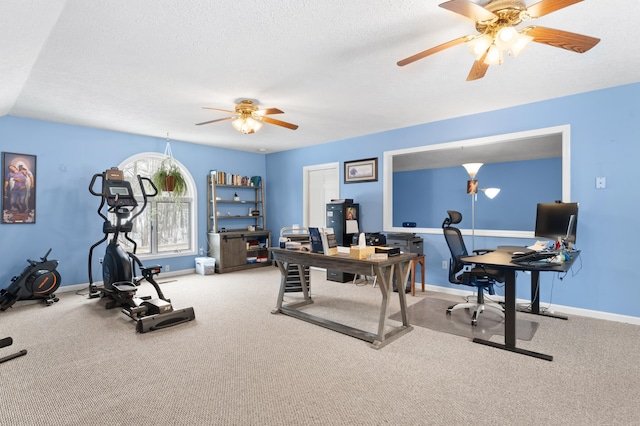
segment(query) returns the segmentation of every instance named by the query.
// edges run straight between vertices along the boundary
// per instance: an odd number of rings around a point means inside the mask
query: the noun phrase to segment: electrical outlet
[[[101,256],[99,259],[99,263],[102,264],[103,264],[103,259]]]
[[[202,256],[204,254],[204,250],[201,246],[199,249],[199,255]]]
[[[441,265],[443,270],[444,268],[445,270],[448,269],[448,262],[445,260],[443,260]]]
[[[169,272],[170,270],[170,265],[166,264],[164,268],[165,272]]]

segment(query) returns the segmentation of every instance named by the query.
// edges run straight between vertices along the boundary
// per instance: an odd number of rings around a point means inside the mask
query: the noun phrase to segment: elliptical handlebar
[[[151,179],[137,175],[138,183],[140,187],[143,199],[143,204],[141,208],[131,217],[130,221],[132,221],[144,211],[146,207],[148,202],[147,200],[149,197],[153,197],[157,196],[158,192],[157,188],[154,184]],[[152,194],[148,194],[145,189],[144,182],[142,181],[146,181],[150,184],[154,191]]]
[[[94,185],[95,187],[95,182],[98,177],[102,177],[104,180],[104,173],[96,173],[98,174],[94,174],[91,181],[89,185],[89,191],[92,195],[97,196],[104,196],[104,194],[102,191],[99,193],[95,192],[93,189]]]
[[[40,258],[42,260],[39,262],[35,261],[31,259],[27,259],[27,262],[32,266],[33,266],[39,263],[44,263],[48,261],[48,256],[52,250],[52,248],[49,248],[49,249],[44,256]]]
[[[105,173],[98,173],[93,175],[92,179],[89,186],[89,191],[92,195],[101,197],[101,202],[96,212],[103,218],[105,222],[108,222],[108,217],[102,213],[102,209],[105,203],[104,185]],[[98,177],[101,177],[103,180],[102,186],[104,190],[99,193],[94,191],[95,182]]]

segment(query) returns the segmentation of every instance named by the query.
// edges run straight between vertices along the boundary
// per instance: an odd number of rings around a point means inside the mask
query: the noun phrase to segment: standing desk
[[[382,260],[371,260],[351,259],[348,254],[340,253],[329,256],[312,252],[271,248],[271,254],[281,273],[281,282],[276,307],[271,314],[281,313],[290,316],[369,342],[373,348],[378,350],[414,328],[409,324],[404,291],[398,291],[402,321],[402,325],[385,334],[385,328],[390,297],[393,293],[393,276],[395,272],[398,288],[404,288],[408,278],[411,262],[416,255],[412,253],[405,253]],[[308,290],[308,283],[304,276],[303,269],[311,266],[369,276],[376,276],[382,296],[377,334],[358,329],[303,312],[296,308],[313,303]],[[297,265],[300,271],[304,301],[283,306],[283,301],[289,265]]]
[[[542,359],[549,361],[553,361],[553,356],[516,347],[516,272],[519,271],[544,272],[565,272],[569,270],[580,252],[578,251],[571,253],[570,259],[559,265],[539,266],[520,265],[511,262],[512,258],[512,253],[507,250],[498,250],[481,255],[460,257],[460,260],[465,263],[491,268],[499,269],[505,271],[505,343],[503,344],[474,337],[473,342],[482,344]]]
[[[540,310],[540,282],[539,278],[541,269],[537,268],[535,270],[531,270],[531,302],[529,307],[517,307],[517,311],[537,315],[555,318],[559,319],[568,320],[568,316],[561,315]],[[518,252],[532,252],[534,251],[520,246],[498,246],[496,250],[509,252],[511,254]]]

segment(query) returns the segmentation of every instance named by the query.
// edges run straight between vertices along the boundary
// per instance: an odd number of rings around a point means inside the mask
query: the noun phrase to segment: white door
[[[333,199],[339,199],[340,195],[339,174],[339,163],[329,163],[312,166],[307,166],[303,168],[304,190],[304,227],[326,227],[326,204]]]

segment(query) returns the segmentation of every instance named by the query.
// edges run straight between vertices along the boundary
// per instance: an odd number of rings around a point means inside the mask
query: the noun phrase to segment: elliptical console
[[[128,235],[132,230],[134,220],[145,210],[148,197],[156,196],[158,192],[152,181],[145,177],[137,176],[144,204],[139,208],[130,183],[124,179],[124,173],[116,168],[111,168],[103,173],[94,175],[89,186],[90,193],[102,198],[97,212],[104,219],[103,227],[104,237],[90,248],[88,261],[89,277],[89,298],[106,297],[110,299],[106,304],[106,308],[123,307],[122,312],[137,322],[136,330],[141,333],[180,324],[195,319],[193,308],[174,310],[169,299],[164,296],[154,276],[161,272],[161,265],[145,267],[135,253],[138,244]],[[103,284],[99,287],[93,283],[92,270],[93,250],[110,237],[102,263],[103,275]],[[150,296],[138,297],[136,294],[138,287],[143,279],[152,284],[157,294],[157,299]],[[118,242],[120,234],[133,245],[133,252],[127,252]],[[112,223],[102,210],[106,203],[108,212],[116,215],[116,224]],[[94,187],[98,178],[102,179],[102,192],[95,192]],[[144,182],[148,183],[153,189],[153,193],[147,193]],[[136,267],[140,269],[141,276],[135,277]]]

